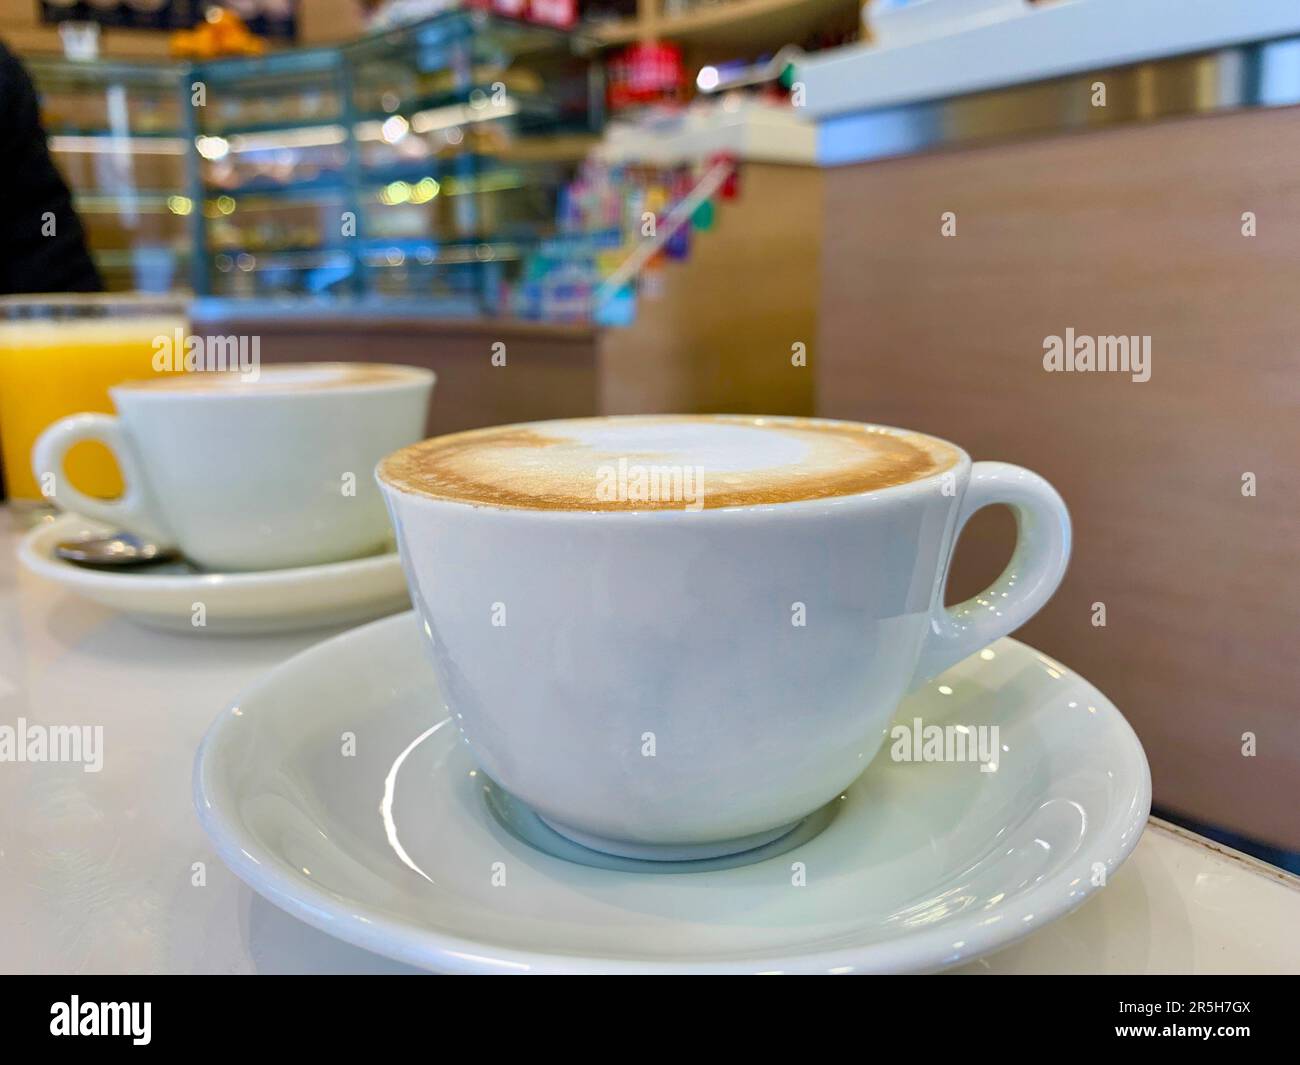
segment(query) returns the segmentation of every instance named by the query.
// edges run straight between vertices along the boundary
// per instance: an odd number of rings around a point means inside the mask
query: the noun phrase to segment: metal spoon
[[[56,545],[55,552],[61,558],[84,566],[100,568],[119,568],[154,564],[179,560],[181,556],[177,550],[142,541],[129,533],[121,532],[114,535],[62,542]]]

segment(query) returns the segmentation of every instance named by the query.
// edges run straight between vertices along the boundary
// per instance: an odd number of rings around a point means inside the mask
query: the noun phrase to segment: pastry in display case
[[[196,293],[207,296],[238,297],[347,294],[356,272],[352,249],[345,244],[345,221],[351,206],[352,158],[346,100],[346,75],[338,48],[289,51],[254,60],[234,59],[195,64],[189,73],[193,84],[202,86],[202,105],[192,109],[192,135],[196,158],[191,171],[192,195],[199,207],[193,217],[194,258],[192,280]]]
[[[206,106],[193,109],[191,132],[199,158],[193,174],[194,289],[204,296],[281,300],[296,297],[406,303],[424,313],[471,315],[504,313],[525,273],[524,260],[555,233],[559,196],[602,122],[599,66],[579,52],[581,40],[567,33],[471,11],[455,11],[336,47],[195,64],[190,77],[206,88]]]
[[[183,66],[171,63],[106,61],[91,62],[35,57],[25,61],[36,87],[51,154],[66,180],[87,234],[88,246],[108,290],[162,292],[188,283],[189,218],[194,206],[187,192],[189,144],[181,92]]]

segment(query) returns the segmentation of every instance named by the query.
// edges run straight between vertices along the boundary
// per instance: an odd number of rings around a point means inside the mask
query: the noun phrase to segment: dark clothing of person
[[[37,96],[33,83],[18,59],[0,42],[0,204],[5,205],[0,212],[0,295],[25,293],[94,292],[103,290],[102,281],[86,247],[83,229],[73,207],[69,190],[51,159],[40,120]]]

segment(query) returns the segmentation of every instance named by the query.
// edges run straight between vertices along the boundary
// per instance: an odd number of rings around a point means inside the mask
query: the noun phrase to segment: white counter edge
[[[594,153],[608,163],[631,163],[664,167],[672,167],[705,161],[718,154],[728,154],[738,161],[801,165],[814,165],[816,153],[816,126],[803,114],[790,109],[750,108],[734,114],[721,112],[671,131],[627,129],[615,138],[608,133]]]
[[[936,99],[1256,41],[1300,34],[1300,1],[1287,0],[1062,0],[1021,15],[940,37],[890,48],[864,44],[822,53],[800,64],[796,75],[806,88],[806,114],[815,118]]]

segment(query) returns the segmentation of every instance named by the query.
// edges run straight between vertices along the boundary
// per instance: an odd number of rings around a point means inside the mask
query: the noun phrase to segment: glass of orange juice
[[[177,359],[155,357],[174,350],[174,339],[186,334],[188,326],[187,300],[179,296],[119,294],[114,293],[0,297],[0,449],[6,494],[19,523],[27,526],[52,511],[45,502],[31,467],[31,447],[45,428],[62,417],[82,411],[112,413],[108,388],[121,382],[146,378],[162,372],[175,372]],[[122,493],[123,483],[114,460],[102,445],[86,442],[75,447],[67,456],[65,475],[86,494],[112,499]]]

